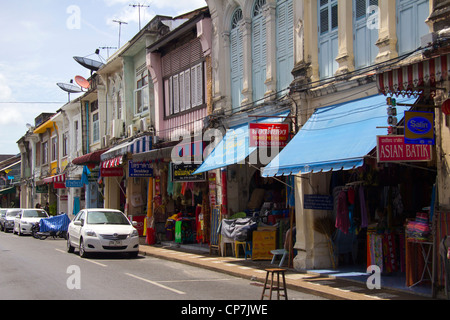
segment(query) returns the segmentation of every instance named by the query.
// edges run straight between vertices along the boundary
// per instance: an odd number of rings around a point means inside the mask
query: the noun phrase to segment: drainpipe
[[[89,102],[87,101],[85,102],[86,110],[86,154],[89,154],[89,145],[90,141],[89,136]]]
[[[89,125],[89,101],[85,101],[86,113],[86,155],[90,153],[89,143],[90,145]],[[86,208],[90,208],[91,202],[90,191],[91,187],[91,183],[89,181],[88,183],[85,187],[85,203]]]

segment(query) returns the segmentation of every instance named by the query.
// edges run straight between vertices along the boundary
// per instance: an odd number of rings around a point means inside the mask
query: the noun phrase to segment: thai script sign
[[[286,147],[289,135],[289,124],[269,123],[250,123],[249,125],[250,147]]]
[[[432,152],[431,145],[406,144],[404,136],[398,135],[390,135],[386,136],[377,136],[377,154],[378,162],[406,162],[429,161],[432,159]]]
[[[128,174],[129,172],[129,177],[153,177],[153,170],[152,166],[150,162],[137,162],[129,161],[129,169]]]
[[[434,125],[434,112],[419,112],[405,111],[405,143],[410,144],[416,144],[433,145],[435,144]]]
[[[66,180],[65,183],[66,188],[81,188],[83,187],[83,183],[82,180]]]
[[[193,175],[194,172],[199,168],[200,164],[176,164],[172,163],[172,178],[173,182],[178,182],[201,181],[205,181],[206,179],[206,174],[204,173],[197,174]]]

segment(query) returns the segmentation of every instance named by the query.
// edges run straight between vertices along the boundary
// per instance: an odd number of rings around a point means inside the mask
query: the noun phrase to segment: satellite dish
[[[85,89],[89,89],[90,85],[89,81],[87,81],[84,77],[80,76],[76,76],[75,78],[75,82],[82,88]]]
[[[78,87],[72,84],[61,83],[57,83],[58,86],[63,90],[69,93],[79,93],[83,91]]]
[[[86,68],[92,71],[97,71],[104,65],[102,62],[98,61],[85,57],[81,57],[75,56],[74,59],[80,64]]]
[[[71,83],[67,84],[68,83],[57,83],[57,84],[62,90],[67,92],[68,94],[68,100],[70,103],[70,94],[73,93],[78,93],[82,92],[82,89],[76,86]]]

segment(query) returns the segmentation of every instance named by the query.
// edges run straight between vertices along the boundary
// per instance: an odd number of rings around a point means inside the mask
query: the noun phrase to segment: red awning
[[[437,82],[447,80],[450,73],[450,54],[446,54],[419,62],[377,74],[377,83],[379,91],[380,92],[385,95],[408,96],[412,96],[420,94],[424,91],[424,88],[430,88],[432,93]]]
[[[108,147],[108,149],[104,149],[93,152],[79,157],[74,159],[72,162],[73,164],[78,165],[97,164],[101,162],[101,158],[100,160],[101,155],[109,149]]]
[[[66,175],[64,174],[60,174],[62,175],[57,175],[49,177],[43,179],[44,184],[48,184],[58,182],[65,182],[66,178]]]
[[[123,164],[123,155],[119,156],[109,160],[103,161],[101,165],[102,168],[112,168],[117,167]]]

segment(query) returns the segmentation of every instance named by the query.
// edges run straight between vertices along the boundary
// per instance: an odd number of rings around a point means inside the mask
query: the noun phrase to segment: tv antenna
[[[100,47],[98,48],[103,50],[106,49],[107,51],[107,59],[109,59],[109,50],[112,49],[118,49],[117,47],[103,46],[104,47]]]
[[[118,44],[118,48],[120,48],[120,44],[121,32],[121,25],[123,24],[127,24],[129,23],[118,20],[113,20],[113,22],[115,22],[119,24],[119,37]]]
[[[135,8],[137,7],[139,12],[139,32],[141,29],[141,8],[147,8],[151,7],[148,5],[144,5],[139,3],[137,4],[131,4],[128,6]]]

